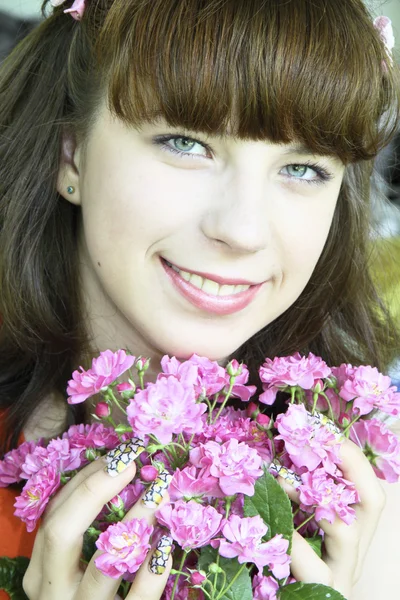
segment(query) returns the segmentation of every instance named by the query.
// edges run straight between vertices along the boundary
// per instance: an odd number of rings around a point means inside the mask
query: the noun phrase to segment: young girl
[[[71,410],[66,404],[66,384],[80,364],[87,368],[100,350],[127,348],[134,354],[152,358],[152,378],[164,353],[186,359],[194,353],[225,363],[231,356],[247,363],[256,383],[257,369],[265,357],[311,351],[332,363],[372,364],[384,370],[398,351],[398,338],[369,277],[369,192],[373,158],[390,139],[397,122],[400,93],[396,68],[362,0],[146,0],[44,0],[45,21],[22,42],[3,65],[0,76],[0,296],[0,392],[3,452],[22,441],[56,436],[74,422],[89,421],[90,407]],[[135,477],[134,461],[119,477],[109,477],[97,460],[70,481],[49,505],[37,535],[23,587],[30,600],[113,600],[119,583],[100,574],[92,561],[83,575],[78,567],[82,535],[102,506]],[[396,547],[383,565],[383,543],[374,549],[372,539],[385,501],[382,489],[362,451],[348,440],[342,450],[344,476],[356,483],[361,498],[355,525],[320,523],[326,534],[322,561],[299,535],[294,537],[292,571],[297,580],[329,584],[348,598],[371,600],[372,581],[379,582],[379,597],[393,597]],[[162,595],[172,561],[162,576],[149,570],[150,554],[131,587],[128,599],[158,600]],[[0,553],[12,556],[24,553],[11,518],[4,521]],[[396,513],[386,511],[377,532],[395,537]],[[126,516],[154,520],[154,511],[140,502]],[[376,563],[375,572],[362,570],[367,551]],[[3,490],[3,507],[12,507],[11,490]],[[358,589],[352,597],[352,586],[361,577]]]

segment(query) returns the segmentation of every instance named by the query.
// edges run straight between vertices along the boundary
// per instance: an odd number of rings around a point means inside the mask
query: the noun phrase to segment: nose
[[[239,253],[252,254],[263,250],[271,243],[272,225],[270,212],[271,206],[268,206],[268,194],[266,176],[259,173],[241,172],[243,173],[232,173],[229,177],[225,178],[217,188],[215,196],[211,200],[211,207],[209,206],[202,223],[202,230],[206,237],[223,244]]]

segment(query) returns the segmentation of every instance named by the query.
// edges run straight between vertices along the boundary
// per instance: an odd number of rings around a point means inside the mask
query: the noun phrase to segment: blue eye
[[[212,152],[211,147],[204,143],[189,137],[174,135],[176,136],[167,135],[162,136],[158,136],[153,139],[153,144],[159,147],[164,151],[192,158],[205,157],[207,158]]]
[[[283,172],[284,170],[290,179],[311,184],[321,184],[332,179],[334,176],[321,166],[313,163],[306,163],[302,164],[291,164],[284,167]]]

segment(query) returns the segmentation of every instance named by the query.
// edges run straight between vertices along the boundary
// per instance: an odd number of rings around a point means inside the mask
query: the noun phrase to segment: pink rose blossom
[[[168,489],[171,500],[175,501],[179,499],[183,499],[187,500],[205,497],[206,498],[210,498],[220,496],[220,489],[217,478],[209,476],[210,477],[200,476],[201,471],[200,471],[194,466],[188,466],[181,470],[178,469],[174,472],[172,480]]]
[[[342,398],[347,401],[354,401],[353,405],[360,415],[365,415],[370,413],[374,408],[378,408],[382,412],[395,416],[400,415],[400,393],[396,391],[396,387],[391,385],[391,381],[390,377],[382,375],[375,367],[367,366],[360,366],[354,370],[352,377],[346,380],[341,388],[339,393]]]
[[[231,396],[240,398],[243,402],[248,402],[252,396],[256,393],[257,387],[252,385],[248,386],[246,385],[248,381],[249,377],[249,373],[248,369],[246,365],[242,364],[241,369],[241,373],[235,377],[235,382],[231,392]],[[226,384],[225,385],[225,391],[227,392],[230,386],[230,377],[227,372],[225,375]],[[235,359],[231,361],[233,371],[237,371],[239,368],[239,362]]]
[[[51,466],[60,473],[64,473],[78,469],[86,462],[85,458],[81,456],[81,450],[77,448],[71,448],[68,439],[63,439],[57,438],[50,441],[46,448],[40,447],[35,448],[33,452],[27,455],[21,469],[21,477],[28,479],[34,474],[38,472],[45,466]]]
[[[221,445],[212,441],[191,450],[190,455],[190,462],[197,467],[202,469],[202,477],[207,477],[211,476],[218,479],[220,488],[225,495],[234,495],[239,492],[252,497],[254,493],[254,483],[263,473],[261,468],[262,460],[257,451],[251,448],[246,443],[240,443],[235,439],[231,439]]]
[[[81,372],[77,370],[73,372],[72,379],[68,383],[67,392],[69,396],[68,403],[72,404],[81,403],[91,396],[100,392],[102,388],[106,388],[117,379],[126,371],[131,368],[135,360],[134,356],[126,354],[125,350],[120,350],[115,353],[109,350],[100,353],[99,357],[92,360],[92,368],[85,372],[81,366]]]
[[[103,424],[96,424],[86,425],[80,424],[71,426],[63,435],[63,439],[68,439],[71,448],[78,448],[82,450],[85,450],[89,448],[102,449],[104,448],[108,450],[116,447],[120,441],[113,428],[104,426]]]
[[[201,395],[211,396],[219,392],[224,388],[225,382],[225,369],[219,365],[216,361],[212,361],[207,358],[193,354],[190,359],[182,363],[173,357],[164,356],[161,362],[163,373],[159,375],[159,379],[165,377],[165,374],[174,375],[183,383],[188,386],[193,386],[197,397]]]
[[[338,484],[328,475],[324,469],[317,469],[316,471],[304,473],[302,476],[303,484],[298,488],[301,509],[306,512],[315,512],[315,516],[316,520],[326,519],[329,523],[333,523],[337,515],[344,522],[349,525],[355,520],[356,516],[355,509],[351,506],[359,501],[359,497],[354,484],[341,478]]]
[[[42,515],[52,495],[56,492],[60,485],[60,474],[51,466],[45,466],[43,469],[31,477],[24,487],[20,496],[17,497],[14,506],[16,510],[14,514],[26,523],[27,532],[33,532],[39,519]]]
[[[276,436],[275,440],[283,440],[285,444],[285,448],[294,465],[298,467],[305,467],[312,471],[322,464],[328,472],[333,474],[336,470],[336,465],[341,462],[339,455],[341,443],[337,438],[335,434],[329,431],[327,427],[317,425],[314,417],[308,413],[303,405],[294,405],[290,405],[286,413],[278,415],[275,421],[275,426],[278,430],[280,435]]]
[[[280,389],[284,389],[288,386],[298,386],[306,390],[312,389],[318,379],[322,379],[327,377],[331,374],[331,370],[322,359],[311,353],[306,358],[297,353],[292,356],[284,357],[277,357],[272,360],[267,358],[265,363],[261,366],[259,372],[263,387],[264,393],[260,395],[259,400],[261,402],[270,405],[275,401],[276,395]]]
[[[31,454],[36,448],[41,446],[43,442],[41,438],[38,442],[30,441],[22,443],[18,448],[12,450],[5,454],[4,459],[0,461],[0,488],[9,486],[14,483],[19,482],[22,478],[21,471],[27,455]]]
[[[185,387],[174,375],[166,378],[159,378],[155,384],[149,384],[145,390],[139,390],[136,394],[134,399],[127,408],[128,420],[135,433],[141,435],[154,434],[162,444],[168,444],[172,439],[172,435],[184,432],[190,434],[199,432],[202,427],[201,415],[208,409],[205,403],[196,403],[193,387]]]
[[[378,477],[392,483],[398,482],[400,478],[400,442],[397,436],[393,433],[379,419],[372,419],[370,420],[360,420],[353,425],[350,431],[350,439],[358,445],[364,452],[370,461],[375,472]]]
[[[258,570],[262,572],[264,566],[268,565],[273,574],[279,579],[289,576],[290,557],[287,553],[289,545],[288,541],[284,539],[282,535],[278,535],[267,542],[262,543],[262,538],[267,533],[268,528],[260,516],[241,518],[235,515],[231,515],[227,522],[225,521],[222,528],[222,533],[225,539],[219,539],[219,554],[224,557],[229,558],[237,557],[240,564],[250,562],[257,566]],[[216,546],[216,541],[211,545]]]
[[[148,552],[151,547],[149,541],[153,530],[153,526],[148,524],[146,520],[142,518],[114,524],[101,534],[96,542],[96,547],[104,552],[95,559],[96,566],[103,574],[112,578],[117,579],[127,573],[133,574],[138,570],[144,561]]]
[[[168,528],[173,538],[184,550],[198,548],[206,545],[219,533],[222,519],[222,515],[217,510],[211,506],[204,506],[193,500],[186,502],[182,500],[178,500],[175,504],[167,504],[160,508],[156,513],[156,518],[158,522]]]
[[[246,417],[245,411],[236,410],[229,406],[221,415],[215,423],[211,425],[204,423],[202,431],[195,439],[194,441],[197,446],[201,443],[205,443],[210,440],[222,443],[234,438],[240,442],[244,442],[250,447],[256,449],[264,462],[270,463],[272,459],[272,444],[267,434],[259,429],[254,421]]]
[[[279,584],[273,577],[260,575],[255,575],[252,582],[253,588],[253,600],[277,600],[277,596],[276,593],[279,588]]]

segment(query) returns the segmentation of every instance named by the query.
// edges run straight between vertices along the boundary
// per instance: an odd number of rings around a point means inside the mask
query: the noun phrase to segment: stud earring
[[[75,188],[72,186],[68,186],[67,189],[68,194],[73,194],[75,192]]]

